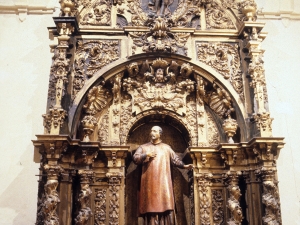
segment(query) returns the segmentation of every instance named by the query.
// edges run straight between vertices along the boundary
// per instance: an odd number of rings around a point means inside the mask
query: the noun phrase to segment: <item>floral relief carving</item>
[[[105,66],[118,59],[120,54],[119,44],[119,40],[95,40],[85,41],[79,40],[77,49],[75,53],[74,62],[74,67],[73,90],[73,99],[76,97],[77,93],[81,90],[84,85],[86,80],[93,76],[95,72],[96,72]]]
[[[219,225],[223,224],[224,218],[224,212],[223,203],[224,205],[223,193],[222,189],[216,189],[212,190],[212,205],[213,217],[212,215],[214,225]]]
[[[198,185],[199,196],[200,212],[200,220],[201,224],[206,225],[210,225],[210,216],[211,212],[210,207],[211,205],[209,195],[209,187],[211,184],[211,180],[213,175],[210,173],[208,174],[197,174],[196,177]]]
[[[95,192],[96,192],[95,203],[95,225],[105,225],[106,223],[106,194],[107,190],[105,189],[96,189]]]
[[[102,117],[100,121],[102,121],[99,123],[98,138],[98,139],[102,145],[108,145],[108,139],[109,133],[108,135],[109,125],[109,111],[107,111]]]
[[[268,112],[261,112],[263,113],[258,113],[253,115],[254,121],[257,123],[258,127],[257,127],[260,132],[261,130],[261,135],[266,136],[272,136],[272,124],[273,118],[270,117],[270,113]]]
[[[138,47],[142,48],[142,51],[147,52],[166,52],[177,53],[185,55],[187,54],[185,50],[185,45],[190,35],[189,33],[185,33],[181,32],[173,33],[170,32],[170,28],[166,22],[164,18],[159,17],[150,22],[150,32],[131,32],[129,33],[132,38],[135,47],[132,51],[136,51],[137,46]]]
[[[208,65],[212,67],[216,70],[221,74],[222,74],[224,78],[229,80],[233,87],[240,96],[243,101],[244,97],[244,92],[243,87],[242,72],[240,66],[240,59],[238,51],[238,46],[224,43],[197,43],[197,51],[198,59]]]
[[[53,108],[49,109],[49,114],[43,114],[45,131],[47,131],[44,133],[54,134],[58,134],[59,132],[59,128],[63,126],[64,120],[67,116],[67,112],[63,109],[59,108]]]
[[[213,118],[210,113],[207,112],[207,116],[208,132],[208,140],[209,146],[215,146],[219,145],[220,141],[220,138],[218,129],[216,124]]]
[[[120,201],[119,203],[120,198],[119,193],[121,180],[123,176],[122,175],[121,173],[107,173],[107,177],[109,178],[109,224],[114,225],[119,225],[119,213]]]
[[[103,0],[99,1],[94,1],[92,5],[84,10],[82,12],[84,13],[80,13],[80,15],[82,19],[80,20],[80,24],[84,25],[103,26],[107,26],[111,25],[111,3],[110,1],[106,1]]]
[[[211,4],[207,5],[206,10],[206,27],[209,29],[235,29],[235,27],[232,21],[228,15],[226,13],[217,3],[213,2]]]

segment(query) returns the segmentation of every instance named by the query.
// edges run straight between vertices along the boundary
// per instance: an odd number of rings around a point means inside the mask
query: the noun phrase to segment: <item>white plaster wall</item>
[[[300,141],[300,91],[299,87],[300,83],[300,45],[299,41],[300,33],[300,21],[286,20],[288,21],[276,20],[263,20],[267,23],[264,29],[268,34],[261,47],[266,50],[264,56],[266,76],[269,99],[269,106],[271,115],[274,119],[273,124],[273,136],[280,137],[285,137],[286,144],[280,154],[278,162],[278,170],[279,188],[281,200],[282,219],[284,225],[296,224],[300,224]]]
[[[38,181],[39,164],[34,162],[34,149],[31,140],[36,139],[34,135],[43,133],[43,121],[42,116],[45,112],[46,106],[49,74],[51,62],[51,56],[49,48],[49,40],[47,27],[54,25],[52,18],[53,15],[33,15],[27,16],[24,22],[20,21],[18,15],[9,14],[5,15],[1,14],[0,20],[0,108],[0,174],[0,225],[27,225],[35,223]]]

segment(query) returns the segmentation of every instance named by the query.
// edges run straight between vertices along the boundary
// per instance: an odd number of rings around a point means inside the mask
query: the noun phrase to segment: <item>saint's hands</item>
[[[155,158],[157,154],[158,153],[152,152],[148,152],[147,155],[149,158]]]
[[[186,164],[188,165],[184,165],[184,169],[186,169],[190,170],[194,168],[193,165],[194,164]]]

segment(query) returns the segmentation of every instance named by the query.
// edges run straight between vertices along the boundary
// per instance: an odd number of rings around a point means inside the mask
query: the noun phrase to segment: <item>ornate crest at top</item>
[[[194,89],[195,82],[190,79],[189,78],[193,71],[192,66],[185,63],[180,66],[174,60],[170,63],[160,58],[155,60],[149,65],[147,60],[140,66],[136,63],[132,63],[127,67],[129,75],[129,77],[124,79],[122,85],[124,91],[131,95],[133,106],[133,113],[137,114],[146,110],[155,109],[159,110],[161,109],[165,109],[177,112],[178,114],[183,115],[186,113],[186,98]]]

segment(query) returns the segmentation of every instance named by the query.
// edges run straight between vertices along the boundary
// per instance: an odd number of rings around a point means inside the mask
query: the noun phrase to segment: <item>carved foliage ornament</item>
[[[104,225],[106,222],[106,191],[108,190],[104,189],[96,189],[95,206],[95,225]]]
[[[224,43],[197,43],[197,51],[198,59],[208,65],[212,67],[216,70],[221,74],[222,74],[224,78],[229,80],[233,87],[240,96],[243,101],[244,97],[244,92],[243,87],[242,72],[240,66],[240,59],[238,51],[238,46]]]
[[[243,1],[235,0],[221,0],[222,4],[223,7],[226,8],[233,10],[233,11],[238,18],[242,21],[256,21],[257,18],[256,13],[257,6],[254,0],[241,0]]]
[[[232,21],[228,16],[224,10],[215,2],[210,3],[212,4],[207,4],[206,7],[206,27],[209,29],[235,29],[235,27]]]
[[[213,175],[209,173],[210,174],[197,174],[196,176],[198,185],[199,195],[200,212],[200,216],[201,224],[206,225],[210,225],[210,213],[211,215],[210,208],[210,200],[208,190],[209,192],[210,181],[211,180]]]
[[[132,38],[134,44],[133,53],[134,55],[136,48],[141,47],[143,52],[163,52],[178,53],[183,55],[187,55],[185,45],[190,35],[189,33],[180,33],[170,32],[170,27],[166,22],[164,18],[158,17],[152,21],[149,26],[150,26],[150,32],[133,32],[129,33]]]
[[[212,190],[212,205],[213,217],[213,221],[215,225],[219,225],[223,224],[224,218],[224,210],[223,206],[224,202],[223,196],[223,192],[220,188],[220,190]]]
[[[149,65],[147,61],[141,66],[140,70],[136,63],[134,63],[129,65],[129,77],[124,79],[122,85],[124,91],[131,95],[133,103],[133,110],[132,112],[137,114],[146,110],[155,109],[168,109],[176,112],[181,115],[186,114],[186,98],[194,89],[194,81],[190,80],[189,77],[193,70],[189,64],[184,65],[185,69],[179,70],[179,66],[174,60],[170,64],[166,61],[160,58],[155,60]]]
[[[85,41],[78,41],[78,46],[75,54],[74,65],[73,93],[73,99],[76,95],[82,88],[84,86],[85,80],[93,76],[93,74],[105,66],[114,61],[118,59],[120,55],[119,44],[119,40],[97,40],[89,41],[83,40]]]

